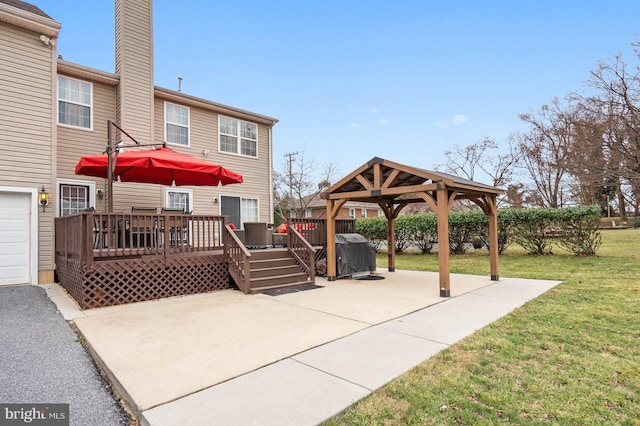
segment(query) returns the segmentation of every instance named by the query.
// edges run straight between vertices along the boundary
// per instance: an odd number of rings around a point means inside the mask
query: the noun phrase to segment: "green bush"
[[[386,217],[382,216],[367,218],[360,218],[356,220],[356,232],[364,236],[368,241],[374,245],[377,252],[383,244],[386,244],[388,237],[388,225]]]
[[[555,222],[555,214],[556,210],[548,208],[514,208],[500,211],[499,215],[503,216],[503,220],[509,224],[509,237],[515,242],[521,246],[528,252],[535,255],[543,255],[552,254],[552,248],[553,238],[559,234],[561,230],[554,226]]]
[[[580,256],[590,256],[595,255],[601,244],[601,235],[599,228],[601,213],[599,206],[585,206],[583,207],[566,208],[557,211],[556,218],[556,223],[560,226],[563,231],[562,238],[558,239],[558,244],[574,254]]]
[[[422,254],[430,254],[438,240],[438,234],[437,215],[434,213],[426,213],[422,214],[417,214],[412,216],[415,223],[415,229],[416,231],[412,238],[412,243],[421,250]]]

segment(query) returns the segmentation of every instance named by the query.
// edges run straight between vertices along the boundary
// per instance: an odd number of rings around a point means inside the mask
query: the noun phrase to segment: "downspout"
[[[276,122],[274,121],[269,128],[269,180],[269,223],[273,222],[274,218],[274,207],[273,184],[273,150],[272,133],[273,127]]]

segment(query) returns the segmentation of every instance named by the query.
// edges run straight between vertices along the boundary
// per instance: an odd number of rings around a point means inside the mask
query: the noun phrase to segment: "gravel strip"
[[[16,403],[39,404],[68,403],[70,412],[70,425],[105,426],[128,425],[127,418],[111,392],[111,388],[99,372],[92,359],[80,342],[79,337],[57,310],[55,305],[48,299],[44,290],[36,286],[17,286],[13,287],[0,287],[0,403]]]

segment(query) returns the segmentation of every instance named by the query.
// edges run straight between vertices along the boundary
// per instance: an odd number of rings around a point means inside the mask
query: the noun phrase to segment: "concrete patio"
[[[496,283],[487,277],[451,274],[451,299],[439,298],[438,273],[403,271],[389,272],[379,268],[380,280],[341,280],[330,282],[318,278],[319,288],[274,296],[264,294],[249,296],[233,290],[81,311],[58,285],[45,285],[49,295],[66,319],[73,321],[86,340],[91,351],[117,390],[144,425],[198,425],[212,422],[222,425],[314,425],[331,417],[366,395],[448,346],[467,336],[555,286],[559,282],[504,278]]]

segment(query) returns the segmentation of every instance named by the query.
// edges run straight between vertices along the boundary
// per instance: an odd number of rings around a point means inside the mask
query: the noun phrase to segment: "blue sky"
[[[503,143],[510,133],[525,129],[518,117],[572,91],[587,91],[585,82],[598,63],[618,53],[635,64],[632,42],[640,40],[640,1],[543,0],[465,1],[348,0],[296,1],[179,1],[154,0],[155,84],[177,90],[178,76],[183,77],[182,92],[280,119],[274,130],[274,168],[279,169],[286,152],[301,151],[320,168],[329,161],[339,168],[341,177],[376,156],[430,170],[444,161],[443,153],[457,144],[465,146],[487,136]],[[31,0],[63,26],[57,50],[66,60],[106,71],[114,72],[114,1],[58,0]]]

